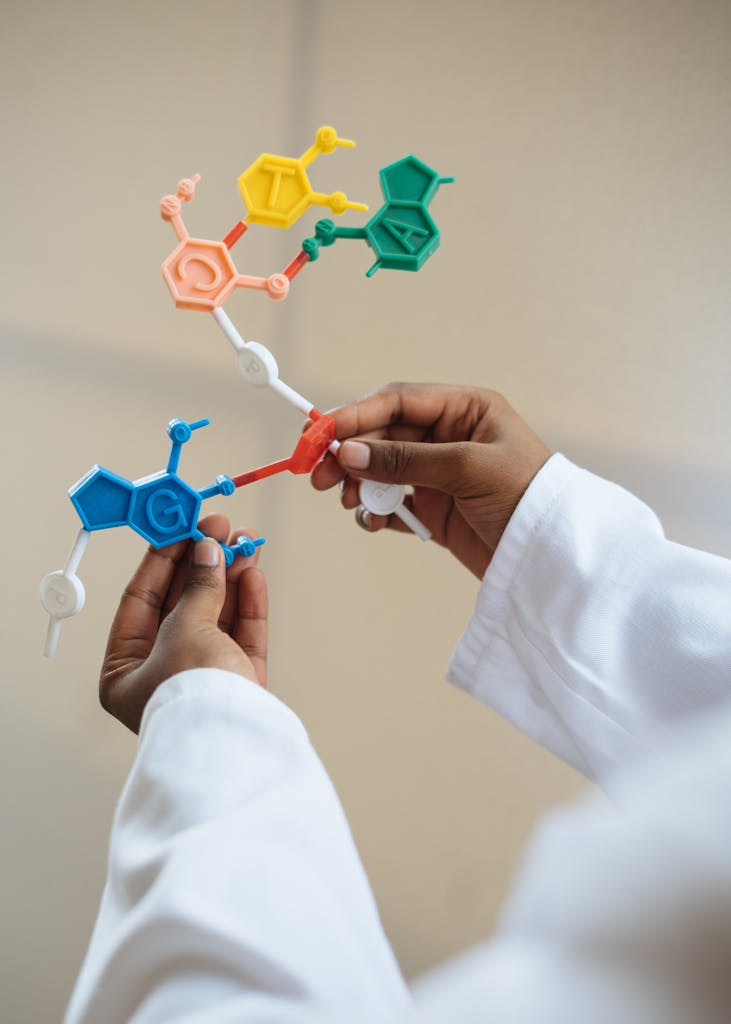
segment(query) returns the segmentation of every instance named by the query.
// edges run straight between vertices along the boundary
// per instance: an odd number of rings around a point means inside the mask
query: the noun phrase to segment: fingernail
[[[212,568],[218,565],[220,560],[220,546],[216,541],[209,539],[205,539],[197,542],[195,546],[193,558],[193,564],[197,566]]]
[[[369,445],[361,442],[353,441],[347,441],[342,444],[339,454],[341,463],[350,468],[358,470],[362,470],[367,469],[370,462],[371,453]]]

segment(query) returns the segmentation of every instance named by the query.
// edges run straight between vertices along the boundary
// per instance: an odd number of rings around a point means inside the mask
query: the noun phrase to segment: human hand
[[[255,567],[259,552],[250,558],[237,557],[227,570],[219,541],[226,541],[230,529],[227,517],[213,514],[200,521],[199,529],[214,540],[183,541],[161,549],[150,547],[125,591],[111,628],[100,676],[99,690],[102,706],[136,733],[149,698],[164,680],[186,669],[205,667],[226,669],[266,686],[267,590],[264,574]],[[238,530],[232,536],[229,544],[248,531]]]
[[[336,457],[329,454],[312,473],[313,487],[323,491],[342,481],[342,504],[350,510],[359,507],[358,485],[362,478],[414,486],[405,503],[431,531],[433,539],[447,549],[481,580],[509,520],[526,488],[552,453],[499,393],[485,389],[443,385],[391,384],[358,401],[332,411],[337,439],[345,439]],[[402,532],[411,532],[395,515],[384,517],[365,512],[357,518],[364,528],[373,532],[385,527]]]

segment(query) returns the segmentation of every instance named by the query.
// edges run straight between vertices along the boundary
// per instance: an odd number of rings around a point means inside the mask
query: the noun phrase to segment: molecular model
[[[336,453],[340,443],[334,438],[334,421],[281,379],[275,356],[259,342],[245,342],[222,307],[235,288],[261,290],[277,302],[287,297],[291,282],[309,262],[316,262],[322,249],[342,238],[363,239],[377,256],[366,276],[371,277],[379,267],[418,271],[439,246],[440,234],[427,208],[441,184],[452,182],[412,155],[379,171],[384,204],[362,228],[340,228],[327,218],[316,222],[314,236],[304,239],[300,251],[282,272],[263,277],[239,273],[229,252],[253,223],[289,229],[311,205],[325,205],[337,216],[348,210],[368,210],[365,204],[350,202],[344,192],[320,193],[313,191],[306,170],[319,156],[356,143],[339,137],[334,127],[319,128],[314,143],[299,159],[263,153],[238,178],[238,187],[249,214],[220,241],[190,237],[183,221],[182,207],[193,200],[200,175],[180,180],[176,194],[164,196],[159,205],[162,218],[170,223],[180,243],[161,265],[164,279],[178,308],[211,313],[235,351],[237,368],[247,382],[257,387],[269,387],[311,421],[289,457],[232,477],[221,474],[211,486],[196,490],[177,474],[181,450],[194,431],[209,424],[208,418],[192,422],[173,418],[166,428],[172,445],[165,470],[131,482],[97,464],[69,489],[69,496],[82,522],[64,569],[49,573],[41,583],[41,601],[49,616],[45,656],[55,655],[62,620],[78,613],[85,604],[85,590],[77,571],[92,531],[128,525],[157,549],[184,539],[198,540],[203,536],[196,526],[202,501],[217,495],[229,496],[238,488],[280,472],[310,473],[328,450]],[[405,504],[405,487],[364,480],[360,486],[360,502],[375,515],[397,514],[423,541],[431,534]],[[238,556],[250,557],[266,539],[241,537],[232,546],[221,543],[227,566]]]

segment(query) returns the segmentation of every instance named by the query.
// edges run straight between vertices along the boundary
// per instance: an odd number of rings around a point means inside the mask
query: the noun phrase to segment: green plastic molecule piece
[[[379,171],[382,192],[386,202],[362,228],[336,227],[332,220],[326,219],[317,222],[314,237],[304,240],[302,248],[314,262],[318,257],[320,248],[331,246],[339,238],[363,238],[378,258],[365,275],[370,278],[380,268],[418,271],[440,245],[440,233],[427,208],[441,184],[454,182],[454,177],[442,177],[432,168],[411,154]]]
[[[402,201],[420,203],[428,207],[441,184],[454,182],[454,177],[441,177],[429,166],[414,156],[410,155],[380,170],[381,188],[386,201]]]

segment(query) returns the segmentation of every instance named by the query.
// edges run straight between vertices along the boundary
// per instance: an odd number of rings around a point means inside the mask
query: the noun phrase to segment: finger
[[[220,513],[213,513],[199,520],[198,529],[208,537],[212,537],[220,541],[225,541],[229,534],[231,528],[229,517]]]
[[[378,440],[397,440],[420,441],[425,439],[425,428],[420,426],[415,426],[411,424],[394,423],[390,425],[359,432],[357,436],[360,438]]]
[[[246,568],[257,565],[260,554],[260,548],[257,548],[253,556],[247,557],[237,556],[226,571],[226,595],[223,607],[219,616],[218,627],[232,637],[237,611],[238,601],[239,579]],[[239,537],[245,536],[252,538],[258,536],[258,531],[251,529],[237,528],[232,534],[228,541],[229,546],[233,546]]]
[[[238,579],[238,605],[233,637],[252,663],[259,683],[265,687],[267,680],[268,610],[268,595],[266,578],[261,570],[252,566],[247,566]]]
[[[336,423],[336,437],[342,439],[396,424],[409,424],[415,427],[430,428],[444,415],[447,405],[459,395],[463,396],[467,389],[441,385],[396,383],[388,385],[353,403],[339,407],[329,413]]]
[[[194,629],[202,625],[217,625],[219,615],[223,606],[226,593],[225,563],[221,546],[216,540],[206,538],[196,542],[184,588],[176,609],[176,618],[182,628]]]
[[[340,407],[329,413],[335,421],[336,437],[345,438],[388,426],[395,423],[411,421],[403,404],[408,393],[414,394],[415,385],[393,384],[380,389],[354,402]],[[438,408],[425,408],[432,405],[427,399],[422,408],[417,402],[411,414],[426,420],[425,426],[432,423],[435,415],[439,415]]]
[[[357,525],[366,532],[374,533],[384,529],[410,534],[414,532],[395,514],[381,516],[373,514],[360,504],[356,509],[355,518]],[[406,496],[403,503],[409,510],[413,512],[413,500],[410,496]]]
[[[397,424],[390,425],[390,426],[363,432],[358,434],[358,439],[371,440],[392,440],[415,441],[429,440],[430,437],[423,427],[414,426],[409,424]]]
[[[194,546],[193,541],[184,542],[186,546],[184,556],[180,561],[176,572],[171,583],[163,608],[163,618],[167,616],[177,604],[183,592],[190,567]],[[228,517],[217,512],[201,519],[198,524],[198,529],[207,536],[211,537],[218,541],[225,542],[229,534],[230,524]]]
[[[432,440],[431,431],[425,431],[424,428],[407,425],[396,424],[391,426],[359,434],[358,440],[382,440],[417,441]],[[327,453],[325,457],[314,469],[311,475],[311,482],[315,489],[319,491],[327,490],[339,483],[344,478],[344,472],[336,457],[331,453]]]
[[[143,659],[147,657],[157,635],[164,603],[175,573],[187,550],[187,542],[183,541],[161,549],[149,548],[124,591],[110,631],[105,658],[105,668],[109,661]]]
[[[458,493],[465,481],[480,479],[480,470],[489,454],[489,446],[466,442],[444,443],[420,443],[396,441],[363,441],[358,439],[345,441],[338,452],[338,458],[343,468],[356,477],[375,480],[385,483],[399,483],[427,487],[453,494]]]
[[[360,504],[360,497],[359,493],[360,481],[346,476],[343,481],[344,485],[341,494],[341,503],[344,508],[349,510],[357,508]]]
[[[327,490],[339,483],[345,475],[345,472],[334,455],[327,453],[324,459],[316,465],[310,476],[311,483],[316,490],[321,491]]]

